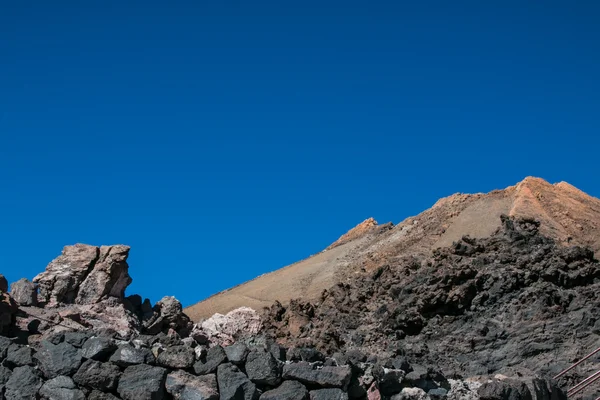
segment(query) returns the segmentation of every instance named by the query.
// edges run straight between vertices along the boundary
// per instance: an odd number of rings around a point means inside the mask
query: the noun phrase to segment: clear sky
[[[398,222],[429,207],[440,197],[457,192],[483,192],[508,186],[531,174],[553,181],[565,180],[599,197],[600,96],[600,3],[596,1],[246,1],[242,0],[194,1],[1,1],[0,7],[0,271],[11,281],[35,275],[68,244],[80,242],[98,245],[120,243],[131,245],[130,272],[134,280],[127,293],[139,293],[156,301],[165,295],[176,295],[186,306],[207,296],[320,251],[348,229],[371,215],[381,222]]]

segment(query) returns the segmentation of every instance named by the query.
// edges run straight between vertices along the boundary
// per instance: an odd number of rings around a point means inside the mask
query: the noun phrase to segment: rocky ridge
[[[545,400],[566,398],[561,389],[544,375],[507,376],[482,374],[468,378],[444,372],[438,359],[424,357],[418,358],[409,352],[389,351],[389,346],[362,339],[364,346],[356,346],[349,341],[332,347],[318,340],[311,344],[310,337],[287,335],[295,329],[288,317],[292,309],[282,309],[277,305],[270,309],[270,314],[281,313],[282,320],[263,319],[251,309],[240,309],[226,315],[218,315],[193,325],[175,298],[166,297],[155,305],[137,295],[125,296],[125,289],[130,282],[127,262],[128,246],[66,246],[62,254],[31,282],[23,280],[14,283],[7,294],[8,283],[0,276],[0,287],[3,297],[0,320],[4,322],[0,345],[0,399],[153,399],[296,399],[300,400],[361,399],[427,400],[482,399],[487,400],[520,399]],[[317,333],[323,326],[313,313],[308,322],[314,326],[299,326],[299,332]],[[357,331],[340,324],[340,319],[331,319],[336,328],[345,329],[352,335]],[[409,335],[413,333],[395,326],[388,328]],[[342,318],[354,318],[347,311]],[[317,310],[320,305],[309,305]]]

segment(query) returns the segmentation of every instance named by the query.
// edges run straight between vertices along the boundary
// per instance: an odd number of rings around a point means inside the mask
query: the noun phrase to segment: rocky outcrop
[[[20,305],[27,306],[37,306],[37,289],[34,283],[25,278],[23,278],[18,281],[11,284],[11,289],[10,294],[13,299]]]

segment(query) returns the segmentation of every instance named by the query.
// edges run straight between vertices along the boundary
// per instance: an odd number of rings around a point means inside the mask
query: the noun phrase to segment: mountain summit
[[[293,298],[316,300],[324,290],[337,283],[354,279],[359,275],[394,260],[429,254],[434,249],[448,246],[467,235],[473,238],[486,238],[501,227],[501,215],[532,218],[540,222],[540,232],[560,244],[587,246],[597,253],[600,248],[600,199],[590,196],[566,182],[551,184],[541,178],[527,177],[516,185],[484,194],[455,194],[439,200],[429,209],[396,225],[391,223],[379,224],[372,218],[367,219],[345,234],[323,251],[306,259],[212,296],[186,309],[186,313],[194,320],[209,317],[215,313],[225,313],[242,306],[258,309],[270,306],[275,300],[285,304]]]

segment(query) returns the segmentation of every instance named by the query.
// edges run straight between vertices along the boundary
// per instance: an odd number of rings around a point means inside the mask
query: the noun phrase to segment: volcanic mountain
[[[217,294],[186,309],[186,314],[196,321],[218,313],[225,313],[244,305],[257,310],[271,306],[276,300],[286,305],[292,299],[317,300],[323,291],[338,283],[349,282],[386,264],[428,255],[435,249],[449,246],[466,236],[473,238],[489,237],[501,227],[501,215],[534,219],[540,222],[540,232],[560,245],[581,245],[589,248],[598,254],[600,247],[600,199],[590,196],[566,182],[551,184],[540,178],[529,177],[513,186],[483,194],[455,194],[439,200],[429,209],[396,225],[392,223],[379,224],[371,218],[356,226],[323,251],[306,259]]]

